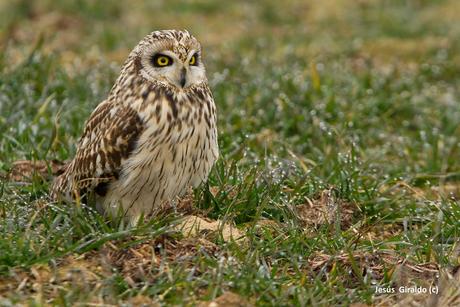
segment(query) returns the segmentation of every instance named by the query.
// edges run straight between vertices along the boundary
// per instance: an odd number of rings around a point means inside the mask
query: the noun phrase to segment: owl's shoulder
[[[108,100],[99,104],[86,122],[83,134],[77,145],[77,151],[75,157],[67,167],[65,171],[55,183],[53,190],[57,192],[65,192],[69,188],[84,193],[87,188],[96,188],[100,185],[117,178],[124,160],[128,159],[135,147],[138,139],[144,129],[144,124],[137,111],[125,105],[114,103]],[[68,183],[73,182],[72,187]]]

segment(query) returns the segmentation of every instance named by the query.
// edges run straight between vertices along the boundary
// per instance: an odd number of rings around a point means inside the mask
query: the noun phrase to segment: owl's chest
[[[140,113],[142,117],[145,129],[141,134],[130,157],[123,163],[119,179],[112,186],[109,195],[105,200],[106,205],[119,202],[137,212],[149,212],[155,205],[160,204],[186,192],[187,188],[191,186],[195,187],[207,179],[209,173],[218,156],[215,108],[212,100],[200,106],[183,106],[177,109],[165,100],[160,106],[154,105]]]
[[[185,106],[175,109],[167,102],[159,107],[154,105],[144,120],[146,126],[137,143],[137,148],[125,165],[125,174],[129,174],[126,182],[138,181],[143,182],[147,181],[149,185],[177,185],[181,186],[190,184],[196,185],[200,180],[204,180],[218,156],[216,122],[215,116],[203,105],[193,106]]]
[[[215,118],[208,109],[207,105],[202,103],[192,104],[167,101],[163,100],[153,105],[146,111],[144,116],[145,128],[139,139],[138,144],[141,151],[145,148],[151,150],[160,146],[168,146],[173,154],[175,148],[182,146],[189,146],[196,142],[196,146],[211,138],[211,132],[215,127]]]

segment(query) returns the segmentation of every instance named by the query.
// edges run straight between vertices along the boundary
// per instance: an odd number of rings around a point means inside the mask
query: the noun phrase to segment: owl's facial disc
[[[155,50],[151,50],[145,53],[142,60],[142,68],[141,73],[144,78],[151,81],[157,81],[181,89],[186,89],[193,85],[206,81],[205,70],[204,66],[201,60],[200,51],[192,49],[184,56],[179,57],[176,53],[168,49],[159,49]]]

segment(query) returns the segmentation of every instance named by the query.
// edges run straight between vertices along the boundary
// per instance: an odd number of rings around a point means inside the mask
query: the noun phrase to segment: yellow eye
[[[189,63],[189,65],[196,65],[197,61],[196,59],[196,55],[193,55],[190,60]]]
[[[168,66],[172,64],[172,59],[166,55],[158,54],[154,56],[152,60],[154,66],[159,67],[163,67]]]
[[[169,59],[167,57],[163,56],[159,56],[157,59],[157,64],[160,66],[164,66],[168,65],[169,61]]]

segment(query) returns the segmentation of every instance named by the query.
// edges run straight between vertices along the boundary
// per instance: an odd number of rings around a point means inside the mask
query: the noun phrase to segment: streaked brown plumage
[[[87,122],[82,136],[78,144],[75,157],[66,167],[64,173],[55,180],[51,190],[52,198],[70,200],[83,195],[95,195],[97,206],[113,217],[121,207],[131,223],[135,223],[141,214],[147,215],[153,213],[162,204],[185,192],[190,186],[195,187],[206,180],[211,168],[218,157],[216,121],[216,110],[212,94],[208,86],[198,41],[186,31],[165,30],[152,32],[141,41],[129,55],[115,84],[111,90],[108,98],[97,106]]]

